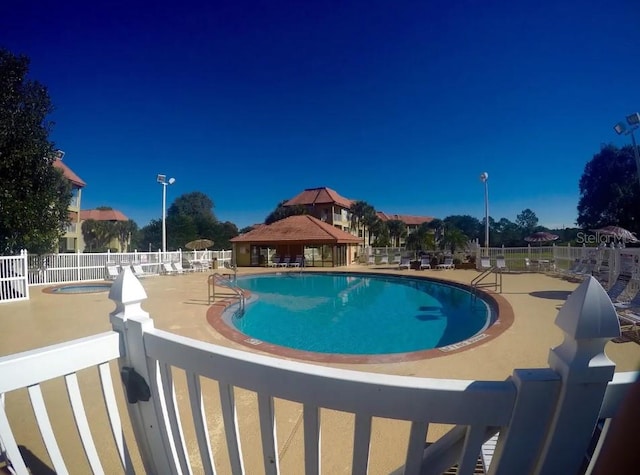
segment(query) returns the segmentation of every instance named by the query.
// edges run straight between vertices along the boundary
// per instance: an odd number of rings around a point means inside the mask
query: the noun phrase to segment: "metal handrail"
[[[239,308],[235,315],[243,316],[245,309],[245,297],[241,289],[236,286],[230,279],[223,275],[218,273],[211,273],[208,278],[208,301],[210,304],[214,301],[216,296],[215,287],[216,280],[221,285],[230,290],[234,297],[238,298]],[[228,297],[230,295],[224,295]]]
[[[470,285],[474,293],[478,288],[483,287],[489,287],[493,286],[495,291],[502,292],[502,267],[492,266],[483,271],[482,273],[472,279]],[[482,281],[486,278],[493,273],[495,278],[493,283],[488,282],[482,283]]]

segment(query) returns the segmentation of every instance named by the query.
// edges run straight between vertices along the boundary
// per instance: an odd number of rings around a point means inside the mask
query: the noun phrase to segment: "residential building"
[[[124,222],[129,221],[129,218],[124,215],[121,211],[113,209],[92,209],[90,210],[84,210],[80,211],[80,221],[81,223],[88,220],[115,222]],[[123,247],[117,237],[112,238],[108,246],[109,249],[115,249],[119,252],[127,252],[131,237],[130,237]],[[81,231],[81,250],[85,251],[86,245]]]
[[[53,166],[62,171],[64,177],[68,179],[72,187],[72,198],[68,209],[69,213],[70,222],[67,226],[65,234],[60,239],[58,247],[59,252],[75,252],[82,250],[81,243],[82,235],[80,225],[80,216],[82,189],[87,185],[80,177],[63,162],[64,152],[57,151],[55,160]]]
[[[301,205],[307,208],[309,214],[341,230],[350,232],[350,214],[349,209],[352,205],[354,201],[343,197],[334,190],[326,187],[314,188],[306,189],[293,198],[284,203],[284,206],[292,206]]]

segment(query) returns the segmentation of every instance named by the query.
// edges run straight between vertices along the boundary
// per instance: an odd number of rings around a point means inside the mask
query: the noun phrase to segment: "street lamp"
[[[622,134],[631,136],[632,143],[634,156],[636,164],[639,183],[640,183],[640,156],[633,132],[640,126],[640,113],[636,112],[626,117],[627,124],[629,125],[629,129],[624,122],[620,122],[615,125],[614,129],[618,135]]]
[[[163,192],[162,195],[162,250],[163,254],[166,253],[166,190],[168,185],[175,183],[175,178],[166,179],[166,175],[158,174],[157,177],[157,182],[161,184]]]
[[[488,176],[489,176],[487,172],[483,172],[480,176],[480,180],[484,183],[485,195],[485,241],[486,255],[489,256],[489,216],[488,193]]]

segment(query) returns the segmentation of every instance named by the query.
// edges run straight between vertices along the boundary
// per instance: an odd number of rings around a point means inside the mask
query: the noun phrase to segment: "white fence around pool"
[[[232,250],[212,251],[208,250],[198,251],[145,252],[113,253],[64,253],[41,255],[29,255],[24,250],[17,256],[0,256],[0,303],[29,299],[29,285],[43,285],[102,280],[106,278],[106,265],[111,264],[124,268],[134,264],[140,264],[143,270],[151,274],[160,274],[163,262],[180,262],[188,266],[193,260],[212,262],[216,261],[221,268],[226,263],[232,264]]]
[[[602,286],[591,276],[567,299],[555,322],[564,333],[564,342],[549,351],[549,367],[517,370],[506,381],[449,380],[378,374],[302,363],[219,346],[156,329],[150,315],[141,308],[147,294],[129,268],[115,280],[110,296],[117,306],[110,316],[113,331],[0,358],[0,456],[20,475],[29,473],[20,446],[27,449],[42,437],[54,471],[67,474],[70,450],[82,455],[94,473],[134,473],[130,453],[141,459],[144,473],[188,474],[302,473],[317,475],[344,452],[348,457],[339,473],[439,474],[456,464],[458,475],[473,474],[481,457],[488,474],[536,473],[545,475],[591,473],[620,404],[638,377],[638,372],[615,373],[615,365],[603,351],[608,341],[621,334],[616,313]],[[52,378],[64,379],[72,411],[47,412],[46,400],[52,385],[40,384]],[[34,427],[20,438],[15,435],[18,398],[30,397],[34,414],[19,413],[18,426],[29,419]],[[373,443],[401,420],[405,425],[404,436],[382,446]],[[427,447],[425,441],[431,424],[454,424],[454,428]],[[110,374],[109,361],[117,362],[125,387]],[[88,380],[75,374],[91,368],[100,375]],[[127,396],[126,410],[119,410],[115,394]],[[117,457],[106,458],[103,441],[108,441]],[[122,433],[123,422],[130,423],[134,437]],[[380,462],[391,461],[392,471],[379,469]],[[495,453],[485,445],[496,434]],[[332,444],[337,434],[345,434],[345,443]],[[340,420],[326,416],[333,410],[343,414]],[[51,418],[67,421],[61,427],[51,423]],[[98,406],[101,419],[110,423],[96,423]],[[283,439],[290,455],[284,458]],[[74,422],[78,432],[70,437]]]

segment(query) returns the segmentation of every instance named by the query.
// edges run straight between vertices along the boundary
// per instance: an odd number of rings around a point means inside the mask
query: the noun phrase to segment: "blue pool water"
[[[82,293],[93,293],[102,292],[110,290],[111,286],[110,284],[97,284],[93,285],[67,285],[63,286],[53,289],[53,293],[75,294]]]
[[[486,302],[463,289],[426,280],[372,275],[340,274],[284,273],[280,275],[247,276],[238,279],[239,286],[252,292],[257,299],[247,305],[245,315],[231,317],[231,324],[242,333],[262,341],[300,350],[327,353],[358,354],[383,354],[418,351],[445,346],[470,338],[487,327],[493,318],[492,310]]]

